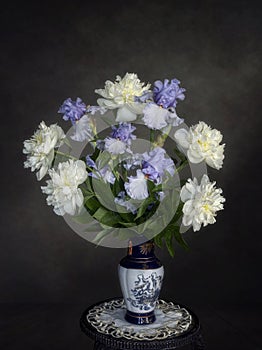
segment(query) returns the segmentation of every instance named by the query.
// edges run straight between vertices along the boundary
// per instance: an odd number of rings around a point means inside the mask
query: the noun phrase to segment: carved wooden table
[[[162,300],[159,300],[155,310],[156,316],[156,322],[150,325],[137,326],[129,323],[124,319],[125,311],[124,299],[118,298],[113,299],[100,302],[89,307],[82,315],[80,321],[80,325],[83,332],[95,341],[94,350],[134,349],[138,350],[175,349],[189,345],[195,350],[202,350],[206,349],[201,332],[200,323],[197,316],[187,307]]]

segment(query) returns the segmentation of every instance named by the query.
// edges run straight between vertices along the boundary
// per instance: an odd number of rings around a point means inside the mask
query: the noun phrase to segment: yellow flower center
[[[125,102],[132,102],[134,100],[135,92],[136,94],[135,90],[130,87],[131,88],[125,88],[122,92],[122,96]]]
[[[205,150],[207,150],[209,147],[209,143],[206,141],[202,142],[204,141],[199,140],[197,141],[200,146]]]
[[[205,211],[207,212],[210,211],[210,208],[208,204],[204,204],[202,207],[204,210]]]

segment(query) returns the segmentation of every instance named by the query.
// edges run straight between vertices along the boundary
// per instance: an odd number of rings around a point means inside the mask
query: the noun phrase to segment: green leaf
[[[84,204],[87,209],[88,209],[91,214],[91,215],[95,213],[97,210],[98,209],[99,209],[101,205],[97,199],[95,198],[97,197],[93,197],[88,199],[87,199]]]
[[[99,169],[105,168],[104,167],[108,164],[111,159],[111,154],[109,152],[105,151],[104,151],[99,155],[98,159]]]
[[[116,207],[119,208],[119,211],[117,210],[118,213],[125,222],[128,223],[133,222],[131,223],[137,224],[135,223],[134,222],[134,215],[131,213],[127,212],[123,212],[123,211],[125,208],[118,206]]]
[[[85,205],[87,201],[88,203],[89,199],[90,199],[95,196],[94,195],[93,193],[88,193],[90,194],[85,195],[84,200],[84,205]]]
[[[175,214],[173,218],[170,223],[171,224],[175,224],[179,219],[182,216],[183,204],[184,206],[183,202],[180,202],[178,206]]]
[[[93,217],[97,219],[98,221],[102,221],[101,220],[108,212],[105,208],[101,207],[100,208],[99,207],[95,213],[94,213]]]
[[[145,199],[141,204],[138,210],[137,215],[135,219],[136,220],[142,216],[145,212],[149,205],[150,204],[155,201],[154,200],[152,197],[149,197]]]
[[[101,223],[105,225],[113,227],[114,225],[118,224],[121,220],[121,219],[117,213],[110,211],[102,207],[100,207],[93,215],[93,217]]]
[[[92,216],[91,215],[87,213],[82,213],[84,214],[73,216],[72,219],[73,221],[79,224],[90,224],[93,220]]]
[[[113,187],[112,185],[112,190],[115,197],[118,196],[119,192],[123,191],[124,187],[124,183],[122,179],[120,177],[119,180],[114,182]]]
[[[125,227],[131,227],[136,226],[136,223],[134,222],[119,222],[119,224],[123,225]]]
[[[84,196],[86,196],[90,194],[91,193],[93,193],[92,187],[90,182],[91,178],[89,177],[88,176],[86,180],[82,185],[81,183],[80,188]]]
[[[94,238],[92,242],[98,245],[100,244],[103,239],[114,231],[114,228],[107,228],[103,230],[97,234],[95,238]]]
[[[154,237],[154,243],[160,248],[162,248],[163,244],[162,240],[163,238],[163,236],[160,232],[158,235]]]
[[[136,230],[132,230],[132,228],[119,228],[118,232],[116,232],[116,234],[114,236],[121,240],[126,240],[131,238],[137,236],[137,234]]]
[[[156,187],[153,181],[149,180],[147,180],[147,187],[150,195],[150,197],[152,193],[155,187]]]
[[[162,191],[162,184],[158,184],[160,185],[156,185],[152,190],[152,193],[159,192],[157,191]]]
[[[189,250],[189,247],[187,243],[182,236],[182,234],[180,232],[180,228],[179,226],[175,226],[174,231],[174,236],[176,240],[185,250]]]
[[[93,161],[97,161],[96,160],[98,157],[100,153],[100,150],[97,148],[95,148],[95,149],[92,155],[91,154],[91,158]]]
[[[116,208],[114,200],[115,198],[112,192],[112,191],[111,187],[109,183],[105,183],[104,180],[100,179],[93,178],[92,181],[93,189],[96,194],[96,196],[98,199],[101,205],[107,208],[110,208],[110,210],[115,211]]]
[[[167,231],[164,237],[165,237],[165,240],[168,251],[172,258],[173,256],[174,258],[175,250],[174,252],[173,241],[172,243],[173,236],[172,231],[167,230]]]
[[[181,152],[177,149],[179,148],[174,148],[174,151],[175,153],[181,161],[187,160],[186,156]]]

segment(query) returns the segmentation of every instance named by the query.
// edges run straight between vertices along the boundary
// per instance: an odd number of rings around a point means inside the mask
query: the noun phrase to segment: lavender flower
[[[149,179],[153,181],[157,181],[159,177],[160,176],[158,171],[148,162],[144,160],[142,162],[142,171]]]
[[[73,125],[86,113],[86,106],[79,97],[75,100],[77,101],[74,101],[70,98],[66,99],[61,106],[58,111],[58,113],[64,114],[63,117],[63,119],[67,121],[69,120],[71,121]]]
[[[91,140],[93,137],[93,132],[90,119],[87,115],[83,115],[78,121],[77,119],[73,126],[74,132],[74,134],[70,137],[75,141],[82,142],[86,140]]]
[[[91,167],[92,168],[97,169],[96,163],[94,161],[90,156],[91,155],[87,155],[86,158],[86,162],[87,166]]]
[[[96,145],[97,149],[101,150],[99,151],[104,151],[105,149],[105,141],[103,140],[97,140]]]
[[[126,210],[132,212],[134,214],[138,213],[137,212],[137,209],[135,205],[129,200],[125,199],[127,198],[125,192],[126,191],[123,191],[119,192],[117,197],[114,199],[115,203],[126,208]]]
[[[88,106],[86,112],[87,113],[91,113],[89,114],[93,115],[97,112],[98,112],[102,115],[108,110],[104,107],[96,106]]]
[[[116,126],[112,126],[112,130],[113,130],[111,134],[112,137],[126,143],[126,144],[130,146],[131,144],[131,140],[137,139],[136,138],[136,136],[131,133],[135,130],[136,130],[136,127],[132,126],[131,123],[130,123],[122,122],[124,123],[120,123],[116,128]]]
[[[171,158],[165,158],[166,152],[162,147],[157,147],[151,151],[148,154],[147,152],[143,154],[144,161],[142,163],[142,171],[146,176],[147,177],[152,180],[157,184],[161,183],[163,175],[164,175],[165,171],[169,172],[170,175],[174,175],[174,164]]]
[[[136,176],[132,176],[128,177],[129,182],[125,182],[124,186],[126,191],[129,196],[133,199],[143,200],[149,196],[147,185],[147,180],[145,176],[142,171],[138,169],[136,172]]]
[[[182,100],[184,100],[185,96],[184,94],[185,90],[184,88],[179,87],[180,82],[176,79],[172,79],[170,83],[168,79],[165,79],[164,82],[159,81],[159,80],[154,82],[153,94],[153,98],[155,103],[162,106],[163,108],[167,109],[170,107],[176,107],[177,101],[177,99]]]
[[[114,155],[123,154],[127,151],[128,152],[130,152],[130,150],[125,142],[124,142],[119,139],[114,138],[110,137],[107,137],[105,140],[105,150]]]
[[[101,178],[102,179],[106,182],[111,183],[109,184],[114,184],[115,180],[115,177],[112,172],[109,166],[107,165],[102,168],[98,170],[98,167],[94,160],[88,155],[86,157],[86,162],[87,166],[94,169],[94,170],[95,171],[87,173],[89,174],[87,175],[97,179]]]
[[[131,171],[129,170],[134,170],[139,167],[141,168],[142,160],[143,160],[143,156],[144,155],[136,153],[138,154],[133,154],[131,158],[126,158],[124,164],[123,162],[123,166],[126,170]]]

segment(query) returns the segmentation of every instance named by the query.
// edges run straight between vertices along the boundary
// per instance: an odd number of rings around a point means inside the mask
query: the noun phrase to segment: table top
[[[21,349],[21,343],[23,348],[43,350],[50,349],[60,350],[71,349],[83,350],[92,349],[94,345],[92,340],[79,330],[79,319],[84,310],[90,305],[95,302],[95,298],[87,300],[77,300],[77,302],[59,303],[0,303],[0,348],[6,350]],[[253,305],[249,303],[241,305],[210,304],[206,302],[203,304],[194,303],[193,297],[190,301],[200,320],[203,328],[203,335],[208,349],[217,350],[230,350],[234,349],[241,350],[248,350],[246,349],[258,350],[262,350],[262,338],[261,309],[257,304]],[[97,292],[100,296],[102,301],[103,292]]]
[[[113,298],[113,299],[102,301],[90,306],[82,315],[80,321],[80,325],[83,332],[88,336],[97,342],[103,344],[109,348],[116,349],[130,348],[135,349],[171,349],[193,343],[200,337],[200,323],[197,316],[188,308],[182,305],[179,305],[169,301],[159,300],[155,308],[156,320],[154,324],[139,326],[128,323],[124,318],[126,308],[122,298]]]

